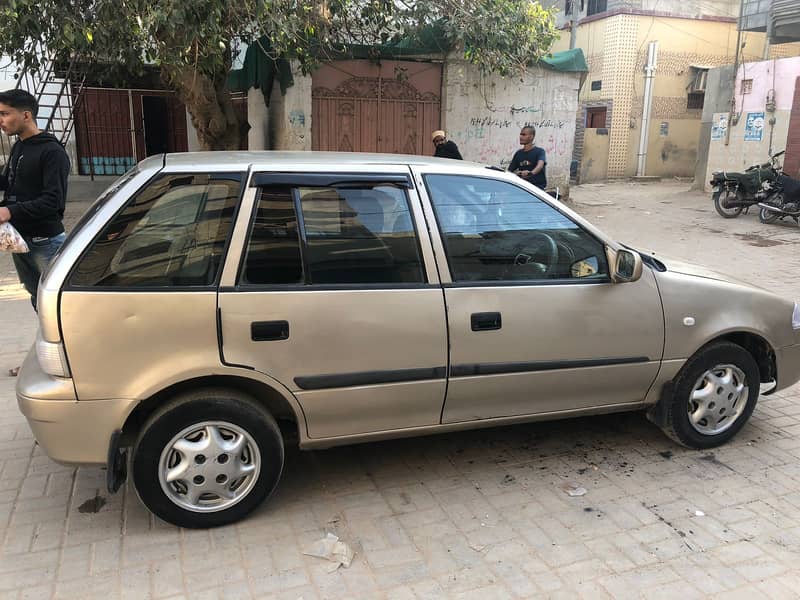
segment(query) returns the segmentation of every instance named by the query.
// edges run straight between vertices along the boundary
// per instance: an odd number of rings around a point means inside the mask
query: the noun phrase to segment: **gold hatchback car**
[[[40,334],[19,375],[17,399],[40,445],[56,462],[107,467],[109,490],[116,491],[130,470],[141,501],[163,520],[186,527],[210,527],[237,521],[260,504],[275,488],[282,472],[286,439],[310,448],[573,416],[641,409],[678,444],[705,449],[726,442],[743,426],[754,409],[762,384],[769,393],[800,380],[800,305],[699,267],[660,259],[619,244],[551,197],[505,171],[457,161],[380,154],[234,153],[168,154],[145,160],[104,193],[78,223],[42,281],[38,295]]]

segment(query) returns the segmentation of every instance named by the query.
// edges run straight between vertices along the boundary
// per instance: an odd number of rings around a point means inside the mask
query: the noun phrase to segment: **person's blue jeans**
[[[29,248],[29,252],[12,254],[14,264],[20,281],[31,296],[31,303],[36,311],[36,301],[39,281],[41,276],[54,256],[66,239],[66,233],[61,234],[48,238],[36,237],[24,238]]]

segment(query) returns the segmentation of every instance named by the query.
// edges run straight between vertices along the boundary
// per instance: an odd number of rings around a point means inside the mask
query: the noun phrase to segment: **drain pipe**
[[[638,155],[637,176],[641,177],[645,175],[649,129],[649,125],[652,105],[653,85],[657,63],[658,41],[650,41],[648,47],[647,62],[645,66],[645,81],[639,149]]]

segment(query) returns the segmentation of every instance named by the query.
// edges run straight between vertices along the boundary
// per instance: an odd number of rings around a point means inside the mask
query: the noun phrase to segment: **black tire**
[[[761,207],[759,213],[759,219],[761,223],[768,224],[774,223],[778,220],[780,213]],[[765,203],[779,207],[783,205],[783,194],[775,194],[767,201]]]
[[[766,224],[771,224],[777,221],[780,213],[761,207],[759,213],[759,222]]]
[[[687,361],[674,381],[672,398],[665,398],[666,406],[663,430],[674,441],[689,448],[702,449],[716,447],[730,440],[745,424],[755,408],[760,390],[760,376],[758,366],[752,355],[742,347],[729,342],[715,342],[703,348]],[[692,394],[700,390],[695,387],[707,373],[713,372],[715,367],[736,367],[744,376],[743,387],[747,392],[747,396],[739,401],[744,403],[735,407],[740,411],[729,423],[725,424],[727,428],[717,433],[701,433],[698,429],[702,424],[692,425],[690,414],[693,409]],[[715,409],[714,402],[707,405]],[[720,387],[713,391],[719,393]]]
[[[724,218],[737,218],[742,212],[743,206],[727,207],[726,203],[730,200],[738,200],[739,193],[727,188],[713,194],[714,205],[717,212]]]
[[[176,398],[150,416],[144,425],[134,448],[132,469],[134,485],[140,498],[150,511],[160,518],[177,526],[189,528],[203,528],[220,526],[238,521],[258,506],[274,491],[280,478],[284,460],[284,446],[280,430],[274,418],[251,397],[233,390],[210,388],[189,392]],[[201,435],[210,428],[224,436],[220,441],[227,442],[241,440],[243,450],[231,450],[231,458],[214,457],[190,460],[176,450],[165,450],[175,445],[176,436],[194,427]],[[241,475],[240,481],[231,476],[228,492],[239,499],[218,497],[222,508],[216,509],[208,500],[213,494],[203,493],[194,504],[189,500],[188,487],[204,477],[192,474],[194,469],[204,469],[209,476],[206,487],[213,486],[211,478],[217,469],[216,482],[226,482],[223,472],[237,464],[245,464],[249,460],[253,467],[254,475]],[[179,466],[187,465],[187,477],[172,483],[161,483],[160,472],[166,463],[161,463],[163,457],[178,456]],[[186,503],[206,511],[191,510],[179,504],[182,486],[186,488]],[[236,489],[237,481],[245,482]],[[212,446],[208,454],[215,453]],[[236,502],[225,507],[226,502]]]

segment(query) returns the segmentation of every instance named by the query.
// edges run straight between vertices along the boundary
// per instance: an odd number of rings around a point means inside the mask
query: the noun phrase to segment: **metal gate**
[[[379,63],[363,60],[352,60],[328,63],[314,73],[312,79],[312,150],[398,153],[432,155],[435,150],[430,138],[430,133],[440,126],[441,63],[402,61],[383,61]]]
[[[83,88],[76,103],[75,114],[75,131],[80,175],[114,175],[123,173],[134,164],[150,155],[162,152],[178,152],[187,150],[186,109],[173,92],[158,90],[142,90],[95,88]]]

